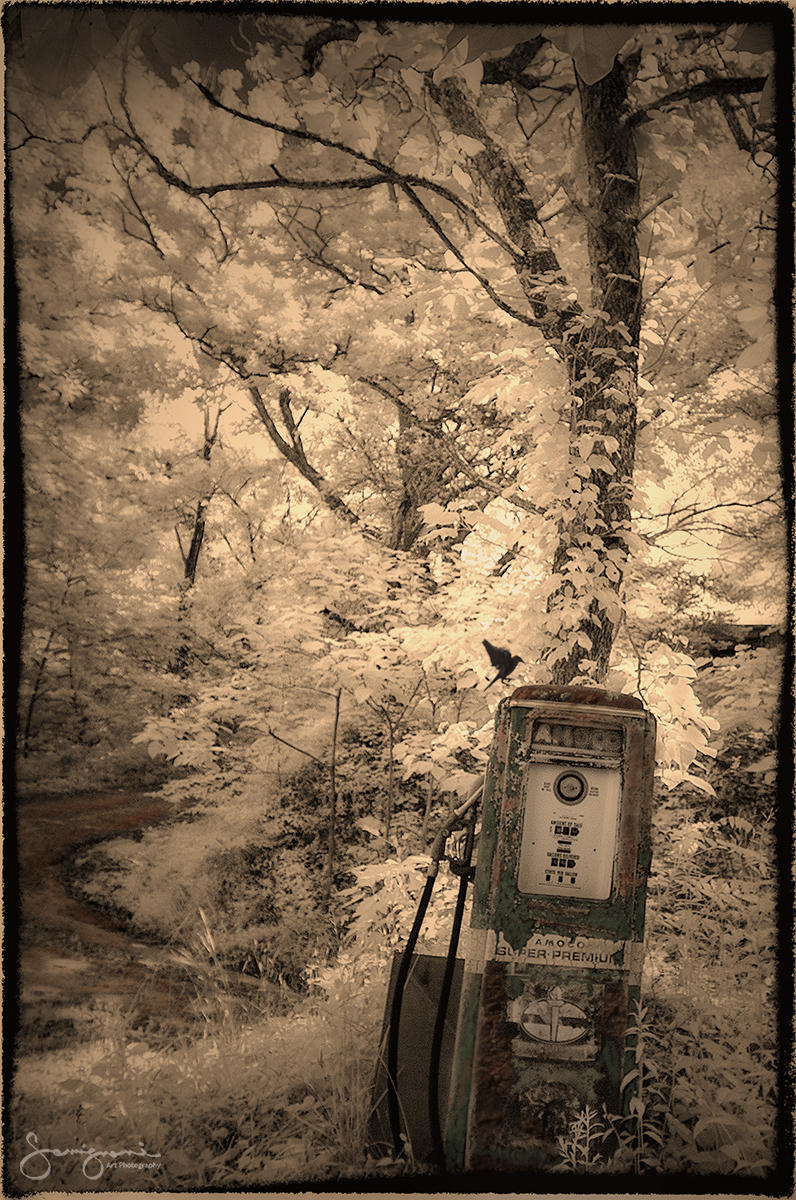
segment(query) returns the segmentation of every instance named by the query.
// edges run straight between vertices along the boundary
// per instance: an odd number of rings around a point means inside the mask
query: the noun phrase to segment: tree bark
[[[582,119],[582,135],[587,166],[589,216],[587,232],[593,306],[602,315],[589,327],[587,339],[569,338],[568,365],[575,399],[571,421],[570,460],[574,473],[583,439],[596,435],[595,448],[608,469],[591,468],[569,521],[561,528],[552,571],[565,580],[549,599],[548,612],[562,611],[578,591],[569,576],[594,554],[588,568],[594,593],[576,631],[582,639],[570,645],[569,652],[550,662],[554,683],[566,684],[579,674],[584,658],[593,661],[592,675],[600,683],[607,673],[618,613],[618,604],[628,553],[625,535],[629,532],[637,417],[637,373],[641,304],[640,264],[638,247],[639,183],[634,135],[625,120],[628,85],[637,68],[638,60],[616,61],[610,73],[591,86],[577,77]]]
[[[540,328],[566,364],[573,399],[570,417],[570,461],[572,478],[583,478],[582,486],[551,516],[557,520],[559,533],[551,571],[562,580],[548,601],[549,628],[556,634],[548,663],[555,683],[567,684],[579,673],[584,660],[592,660],[591,676],[603,681],[608,668],[627,553],[626,544],[635,453],[638,348],[641,305],[638,244],[639,188],[634,135],[626,120],[627,87],[639,64],[633,59],[616,63],[608,75],[591,86],[577,77],[588,178],[587,232],[593,305],[599,316],[583,312],[575,300],[521,175],[502,148],[490,136],[457,80],[450,78],[438,83],[427,77],[428,90],[455,132],[479,139],[486,148],[471,158],[471,171],[485,183],[519,252],[514,268]],[[587,468],[581,453],[585,438],[592,438],[606,469]],[[589,578],[588,590],[582,584],[584,569]]]

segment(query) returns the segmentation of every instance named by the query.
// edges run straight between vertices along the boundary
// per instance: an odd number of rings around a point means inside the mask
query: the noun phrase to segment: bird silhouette
[[[485,686],[490,687],[495,681],[507,679],[519,663],[524,661],[520,656],[512,655],[508,649],[496,647],[487,640],[483,638],[483,644],[489,656],[491,665],[497,669],[497,675]]]

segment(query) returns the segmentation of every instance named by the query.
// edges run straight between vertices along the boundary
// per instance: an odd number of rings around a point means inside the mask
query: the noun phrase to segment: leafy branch
[[[542,322],[518,310],[500,298],[485,276],[467,263],[463,255],[447,235],[438,221],[408,184],[402,184],[402,190],[443,244],[463,266],[464,270],[473,276],[495,305],[518,321],[533,327],[540,327]]]
[[[644,106],[631,111],[626,118],[626,125],[633,127],[645,121],[651,112],[670,107],[681,103],[761,92],[765,85],[768,75],[749,77],[723,77],[715,76],[666,94]]]
[[[535,321],[559,353],[561,340],[572,319],[581,313],[577,301],[560,298],[550,288],[566,289],[566,277],[539,218],[538,211],[521,175],[509,156],[492,138],[456,80],[450,77],[438,84],[429,73],[426,77],[426,86],[432,99],[442,110],[454,132],[481,142],[485,149],[472,156],[473,166],[488,187],[511,239],[520,247],[521,255],[514,258],[515,271],[535,317]]]
[[[121,99],[131,138],[162,180],[193,198],[211,197],[221,193],[283,189],[303,190],[364,189],[385,184],[402,191],[443,245],[476,281],[498,308],[525,325],[540,328],[556,342],[570,319],[580,308],[570,301],[564,306],[550,299],[550,284],[565,285],[565,277],[538,218],[536,208],[515,168],[497,148],[454,80],[446,80],[441,87],[427,77],[428,89],[445,110],[455,132],[464,133],[483,142],[487,149],[474,160],[491,186],[509,236],[505,237],[485,222],[479,213],[450,189],[423,176],[403,173],[366,153],[330,137],[263,118],[228,105],[199,80],[187,77],[211,106],[235,118],[287,137],[341,153],[374,170],[378,174],[339,178],[308,179],[283,176],[275,165],[270,166],[275,178],[194,184],[173,172],[148,145],[136,127],[124,93]],[[426,189],[450,203],[463,218],[475,224],[495,244],[508,253],[534,314],[524,313],[502,299],[484,275],[471,266],[415,189]],[[528,218],[534,223],[533,232],[528,231]]]
[[[250,180],[235,180],[212,184],[192,184],[171,170],[146,142],[136,127],[124,95],[122,105],[129,127],[128,134],[164,181],[194,198],[209,197],[228,191],[251,191],[284,188],[297,190],[365,189],[381,185],[418,187],[432,192],[452,205],[464,219],[474,224],[513,259],[518,257],[517,249],[508,239],[486,221],[479,212],[448,187],[424,176],[403,172],[337,140],[255,116],[225,104],[203,83],[187,77],[212,106],[234,117],[288,137],[293,137],[352,157],[376,170],[375,175],[316,179],[299,178],[284,176],[272,164],[273,178]]]
[[[280,412],[288,434],[289,441],[282,436],[257,385],[250,384],[248,390],[257,413],[278,450],[319,493],[330,509],[335,512],[350,524],[361,530],[364,535],[378,541],[384,540],[380,533],[363,525],[359,517],[332,488],[320,472],[308,462],[299,430],[291,408],[291,394],[288,388],[281,388],[278,400]]]
[[[493,481],[480,474],[462,455],[450,437],[440,429],[439,425],[429,421],[423,421],[405,402],[400,395],[395,395],[378,380],[371,377],[360,377],[359,382],[366,384],[400,407],[409,420],[419,429],[435,440],[440,445],[454,467],[464,475],[473,485],[486,491],[495,497],[502,498],[516,507],[540,516],[545,516],[545,510],[517,493],[506,495],[506,488],[512,485],[506,480],[501,483]]]
[[[518,252],[506,238],[488,224],[477,210],[467,203],[454,190],[424,176],[404,173],[378,159],[337,140],[310,131],[282,125],[225,104],[200,82],[188,77],[210,104],[232,116],[289,137],[293,137],[349,156],[380,172],[377,176],[353,178],[342,182],[338,180],[297,181],[280,175],[270,185],[296,187],[304,185],[330,188],[339,187],[375,186],[379,184],[404,185],[423,188],[433,192],[452,205],[464,218],[473,223],[514,259]],[[368,183],[362,184],[362,179],[367,179]]]
[[[665,520],[665,528],[657,533],[648,534],[645,539],[651,543],[658,539],[691,526],[693,521],[712,512],[731,509],[758,509],[765,505],[776,504],[781,500],[777,492],[753,501],[731,501],[719,502],[700,508],[696,504],[673,507],[665,513],[649,515],[641,515],[636,519],[646,521]],[[738,532],[725,525],[716,525],[711,527],[727,532]],[[712,528],[706,524],[700,528]],[[679,520],[673,520],[679,516]]]

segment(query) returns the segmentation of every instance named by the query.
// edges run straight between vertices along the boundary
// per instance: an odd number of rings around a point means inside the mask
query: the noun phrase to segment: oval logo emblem
[[[590,1024],[590,1018],[580,1007],[565,1000],[559,988],[553,988],[546,999],[532,1002],[524,1008],[519,1023],[524,1032],[535,1041],[545,1043],[574,1043],[587,1035]]]

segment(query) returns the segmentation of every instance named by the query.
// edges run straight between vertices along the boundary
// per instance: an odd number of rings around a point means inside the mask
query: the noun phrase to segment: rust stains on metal
[[[510,705],[527,701],[537,702],[549,702],[557,704],[586,705],[598,708],[603,707],[617,708],[629,711],[644,712],[643,702],[636,697],[589,687],[556,687],[548,685],[526,685],[515,690],[509,699]]]

